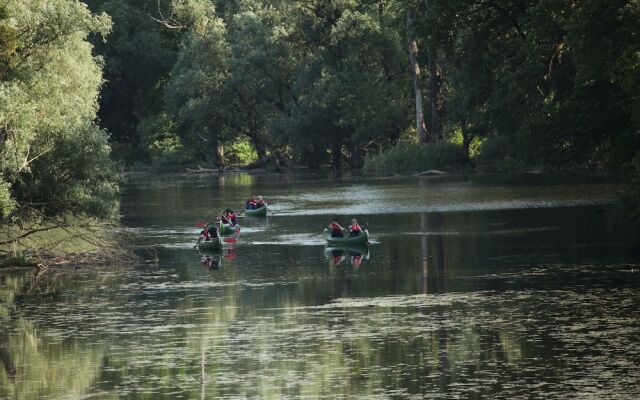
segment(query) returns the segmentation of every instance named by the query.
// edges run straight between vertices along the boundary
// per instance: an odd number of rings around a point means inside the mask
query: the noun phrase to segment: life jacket
[[[331,226],[331,230],[334,232],[341,232],[341,227],[336,223],[332,223]]]
[[[350,226],[351,231],[354,232],[361,232],[361,227],[357,224],[354,226]]]

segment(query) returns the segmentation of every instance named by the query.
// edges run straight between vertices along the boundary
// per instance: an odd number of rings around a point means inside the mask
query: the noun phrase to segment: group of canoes
[[[221,248],[222,241],[221,236],[231,235],[239,232],[240,228],[237,219],[236,213],[232,210],[227,208],[216,218],[215,222],[209,223],[204,223],[197,242],[193,247],[202,250],[217,250]],[[245,201],[244,208],[244,212],[246,216],[254,216],[258,217],[267,215],[268,207],[262,196],[253,196]]]
[[[201,250],[217,250],[221,248],[222,241],[221,236],[233,234],[239,231],[239,227],[236,214],[231,209],[226,209],[217,219],[215,223],[205,224],[200,234],[198,241],[194,247],[196,247]],[[367,245],[369,241],[369,234],[366,229],[362,229],[355,218],[354,218],[346,229],[339,225],[337,221],[333,220],[328,227],[324,229],[324,237],[329,246],[347,246],[354,247]],[[245,216],[259,217],[266,217],[268,212],[268,207],[262,196],[253,196],[246,200],[244,206],[244,212]]]

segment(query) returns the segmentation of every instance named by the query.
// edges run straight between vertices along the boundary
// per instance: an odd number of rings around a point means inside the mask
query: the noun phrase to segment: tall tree
[[[105,84],[101,92],[99,115],[102,126],[110,131],[113,141],[129,145],[139,152],[137,157],[142,158],[143,148],[137,148],[146,140],[141,124],[152,119],[164,110],[163,89],[169,73],[176,60],[177,49],[179,41],[179,32],[174,29],[168,29],[157,20],[170,11],[170,0],[110,0],[106,1],[88,0],[87,2],[94,12],[104,12],[110,15],[113,21],[113,31],[107,41],[95,39],[96,52],[105,58]]]
[[[176,3],[174,9],[177,20],[185,29],[177,61],[172,70],[170,79],[166,88],[166,96],[167,106],[178,122],[178,127],[187,142],[206,149],[217,167],[221,169],[225,167],[224,143],[233,133],[229,122],[234,111],[231,107],[225,94],[225,82],[228,76],[228,66],[230,54],[224,22],[216,16],[213,5],[207,0],[194,0],[184,3]]]
[[[63,216],[71,212],[98,217],[113,217],[117,210],[118,189],[115,179],[115,166],[110,160],[106,133],[95,125],[98,93],[102,80],[101,70],[102,60],[92,55],[92,47],[88,40],[89,34],[96,33],[105,36],[110,30],[111,22],[108,16],[91,14],[85,4],[75,0],[53,0],[46,2],[35,0],[0,0],[0,52],[9,55],[0,66],[0,220],[4,223],[12,223],[34,215]]]
[[[410,7],[406,12],[406,23],[408,43],[408,47],[410,66],[410,73],[412,78],[413,84],[415,103],[415,112],[416,130],[418,137],[419,144],[425,144],[430,139],[427,133],[424,116],[423,97],[421,85],[420,69],[418,57],[418,49],[414,26],[415,22],[415,11],[410,4]]]

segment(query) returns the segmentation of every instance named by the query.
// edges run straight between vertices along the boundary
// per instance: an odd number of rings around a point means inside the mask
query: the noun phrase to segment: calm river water
[[[0,273],[0,399],[66,399],[363,398],[505,398],[638,398],[640,394],[640,238],[611,202],[619,187],[602,180],[546,177],[352,178],[230,174],[223,177],[191,176],[133,177],[125,190],[122,203],[123,221],[146,244],[158,249],[144,254],[146,260],[136,267],[47,271],[36,279],[31,270]],[[193,250],[198,220],[210,219],[217,210],[237,207],[252,193],[264,194],[274,214],[267,219],[241,219],[241,234],[227,243],[222,254],[205,255]],[[345,224],[354,215],[368,228],[374,241],[368,250],[324,248],[322,228],[334,217]]]

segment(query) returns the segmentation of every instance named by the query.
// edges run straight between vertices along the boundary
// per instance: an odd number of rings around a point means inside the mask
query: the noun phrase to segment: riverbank
[[[54,226],[44,227],[24,226],[20,228],[16,226],[3,228],[3,237],[8,237],[0,247],[0,269],[13,268],[47,268],[53,266],[102,266],[117,263],[129,263],[138,261],[138,257],[133,253],[133,247],[125,244],[126,239],[122,230],[117,230],[116,226],[110,224],[82,223],[78,222],[64,226]]]

